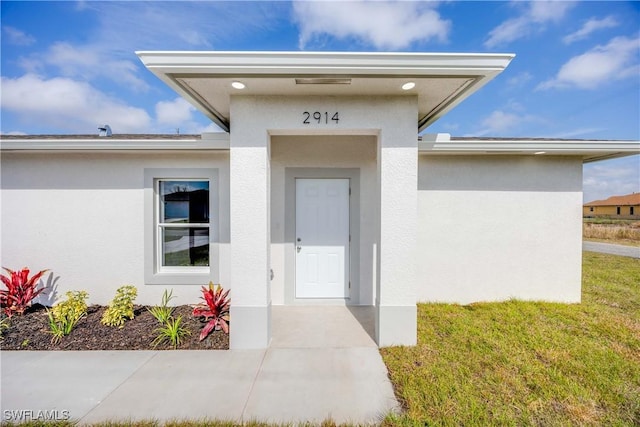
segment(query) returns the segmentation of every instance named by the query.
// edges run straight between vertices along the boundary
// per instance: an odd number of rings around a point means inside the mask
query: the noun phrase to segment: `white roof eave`
[[[421,141],[417,144],[419,153],[425,155],[544,155],[575,156],[582,157],[584,163],[607,159],[627,156],[636,154],[640,154],[640,141],[614,141],[592,140],[504,140],[458,140],[441,142]]]
[[[4,152],[19,151],[55,151],[60,152],[107,151],[206,151],[229,150],[229,138],[227,133],[216,133],[214,134],[203,134],[203,138],[186,139],[182,138],[174,140],[168,139],[140,139],[109,137],[85,139],[78,139],[66,138],[54,139],[50,138],[0,139],[0,151]]]
[[[207,51],[137,51],[136,53],[146,67],[155,73],[197,74],[204,73],[210,75],[261,75],[265,76],[300,75],[349,74],[355,77],[361,75],[409,75],[413,76],[430,75],[468,75],[471,71],[483,73],[500,72],[505,69],[515,55],[511,54],[467,53],[435,53],[353,52],[229,52]]]

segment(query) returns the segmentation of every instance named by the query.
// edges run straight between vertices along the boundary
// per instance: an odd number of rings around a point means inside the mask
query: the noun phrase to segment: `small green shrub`
[[[124,285],[117,289],[115,296],[102,316],[101,323],[107,326],[117,326],[120,328],[124,327],[125,319],[134,319],[134,301],[137,296],[137,289],[131,285]]]
[[[166,342],[170,343],[173,348],[176,349],[184,337],[190,335],[190,331],[182,325],[182,316],[178,316],[177,318],[169,318],[160,328],[156,329],[157,335],[156,339],[152,342],[155,348],[160,344]]]
[[[152,307],[147,309],[154,317],[159,323],[163,325],[169,321],[173,312],[173,307],[168,306],[169,301],[175,297],[172,295],[173,289],[169,292],[165,290],[162,297],[161,305]]]
[[[58,342],[64,336],[68,335],[83,316],[86,315],[87,309],[86,301],[88,297],[87,291],[70,291],[66,293],[67,299],[55,305],[52,309],[47,311],[49,321],[50,331],[53,335],[52,342]]]

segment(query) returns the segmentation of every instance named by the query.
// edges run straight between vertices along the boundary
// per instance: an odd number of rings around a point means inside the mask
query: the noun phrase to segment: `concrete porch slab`
[[[272,335],[271,348],[346,348],[361,347],[378,348],[374,339],[375,317],[375,308],[371,306],[272,306]]]

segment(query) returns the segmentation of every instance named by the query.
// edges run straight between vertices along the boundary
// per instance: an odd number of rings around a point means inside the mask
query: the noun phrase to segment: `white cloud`
[[[523,104],[518,101],[514,99],[509,99],[506,103],[506,108],[507,108],[514,111],[515,112],[524,112],[525,108]]]
[[[446,122],[444,123],[443,124],[443,129],[452,132],[456,131],[461,128],[459,123],[454,123]]]
[[[13,27],[7,26],[3,26],[2,29],[8,42],[15,45],[26,46],[31,45],[37,41],[32,35],[27,34],[20,30]]]
[[[592,18],[585,22],[582,27],[578,30],[564,37],[563,41],[566,45],[574,42],[585,38],[593,32],[599,30],[599,29],[610,28],[618,26],[618,23],[613,16],[608,16],[601,19],[596,18]]]
[[[134,50],[179,50],[215,48],[221,41],[234,41],[246,35],[253,37],[259,32],[270,29],[276,21],[287,19],[288,4],[281,2],[254,2],[192,1],[188,2],[162,1],[141,2],[103,1],[87,1],[84,8],[93,10],[98,18],[98,23],[94,32],[94,44],[105,50],[132,54]]]
[[[525,113],[523,105],[513,102],[509,102],[506,108],[493,111],[481,121],[481,129],[466,136],[514,136],[520,133],[519,128],[526,123],[539,122],[543,121],[540,117]]]
[[[564,88],[576,87],[582,89],[593,89],[611,80],[616,80],[636,75],[639,66],[638,60],[640,45],[640,39],[636,37],[629,38],[625,37],[616,37],[604,46],[599,45],[583,54],[573,57],[561,67],[556,76],[538,85],[537,89]]]
[[[269,31],[275,24],[286,19],[290,6],[283,3],[252,3],[250,8],[243,2],[105,2],[81,1],[75,3],[77,12],[87,23],[81,42],[68,40],[52,39],[44,48],[14,59],[27,74],[17,78],[2,78],[2,111],[9,113],[3,125],[5,131],[27,128],[31,122],[36,129],[43,129],[45,123],[50,125],[52,132],[94,133],[98,124],[108,123],[116,133],[129,132],[174,132],[178,127],[181,133],[196,133],[221,130],[185,102],[167,101],[156,106],[154,115],[154,100],[149,104],[148,97],[136,96],[133,92],[148,91],[159,84],[155,76],[147,71],[135,55],[136,50],[180,50],[210,48],[220,41],[239,43],[244,38],[254,38],[261,32]],[[2,28],[5,43],[12,34],[18,40],[21,33],[23,42],[29,40],[26,34],[14,31],[9,34]]]
[[[206,35],[199,32],[194,29],[184,29],[179,33],[179,37],[188,44],[193,46],[197,46],[210,47],[211,45],[207,39]]]
[[[544,29],[543,25],[549,22],[554,23],[558,22],[563,19],[566,14],[575,4],[571,2],[560,0],[556,1],[542,1],[516,2],[516,5],[520,6],[524,5],[524,9],[520,16],[506,20],[502,23],[490,31],[488,39],[484,43],[485,47],[492,48],[512,42],[523,37],[527,37],[533,33]]]
[[[55,75],[82,79],[86,81],[91,81],[97,78],[103,78],[137,92],[143,92],[149,89],[149,85],[139,76],[142,67],[133,61],[121,58],[97,47],[89,45],[77,46],[64,42],[53,43],[45,52],[40,52],[19,58],[18,63],[28,73]]]
[[[530,25],[530,21],[525,18],[520,17],[520,18],[509,19],[490,31],[489,37],[484,44],[487,48],[492,48],[498,45],[508,43],[524,36],[528,34],[528,26]]]
[[[135,91],[144,91],[150,89],[145,78],[151,78],[135,55],[135,50],[167,50],[210,49],[217,40],[232,40],[244,34],[255,35],[256,30],[266,29],[281,17],[283,5],[254,3],[250,8],[243,2],[234,3],[224,2],[112,2],[84,1],[76,4],[77,11],[92,19],[90,27],[83,36],[88,42],[82,43],[63,41],[54,42],[45,52],[38,52],[22,57],[18,61],[26,72],[50,75],[59,75],[92,81],[97,78],[104,78]]]
[[[179,97],[171,101],[161,101],[157,103],[155,107],[157,124],[174,126],[192,119],[192,114],[196,109],[188,102],[183,98]]]
[[[121,84],[125,84],[135,90],[147,90],[149,85],[137,76],[139,69],[138,65],[129,60],[119,59],[91,46],[75,47],[68,43],[54,43],[43,56],[44,62],[57,67],[63,75],[71,77],[81,77],[88,80],[101,76]]]
[[[482,134],[486,134],[492,132],[497,133],[501,133],[505,131],[514,127],[522,121],[522,117],[514,113],[511,113],[498,110],[495,110],[487,117],[481,122],[485,129]]]
[[[604,127],[590,127],[588,128],[579,128],[566,131],[559,133],[554,134],[549,137],[558,138],[574,138],[579,136],[583,138],[580,139],[598,139],[593,136],[607,131],[608,129]]]
[[[510,88],[516,87],[520,87],[524,85],[532,79],[533,77],[530,73],[525,71],[526,72],[521,72],[513,77],[507,80],[507,86],[512,87]]]
[[[528,2],[529,8],[529,12],[528,14],[533,22],[538,23],[543,23],[551,21],[558,22],[563,19],[567,11],[575,5],[575,3],[564,0],[555,0],[551,1],[534,1]]]
[[[164,133],[199,134],[203,132],[221,132],[219,127],[202,118],[194,107],[181,97],[168,101],[161,101],[155,104],[155,118],[151,117],[144,109],[131,106],[122,101],[111,97],[95,88],[88,83],[76,81],[65,77],[59,77],[47,79],[33,74],[28,74],[15,79],[2,77],[1,83],[2,89],[1,107],[3,111],[16,113],[21,116],[23,122],[45,124],[64,132],[77,133],[96,133],[98,125],[109,124],[114,133]]]
[[[362,1],[354,2],[320,1],[300,2],[293,2],[294,16],[300,28],[299,44],[302,49],[315,37],[328,35],[341,39],[352,37],[381,49],[398,49],[407,48],[411,43],[436,39],[440,41],[446,41],[452,22],[442,19],[431,3],[417,2]]]
[[[210,132],[216,132],[214,133],[220,132],[224,132],[219,126],[214,123],[210,123],[203,127],[200,127],[193,131],[193,133],[198,134]]]
[[[627,157],[585,164],[583,168],[583,190],[584,202],[588,202],[596,200],[602,200],[614,195],[621,195],[630,194],[634,192],[640,192],[640,155],[636,155]]]
[[[36,123],[45,123],[67,132],[82,133],[92,133],[97,132],[97,124],[109,123],[115,133],[140,132],[148,131],[151,124],[151,119],[144,109],[132,107],[110,97],[84,82],[78,82],[68,78],[60,77],[45,79],[33,74],[29,74],[16,78],[1,78],[2,91],[2,110],[19,113],[25,120]]]
[[[170,101],[159,101],[155,106],[156,121],[158,132],[171,133],[178,132],[182,134],[200,134],[204,132],[220,132],[222,129],[213,123],[202,124],[208,121],[208,119],[198,121],[199,118],[197,109],[183,98],[178,97]]]

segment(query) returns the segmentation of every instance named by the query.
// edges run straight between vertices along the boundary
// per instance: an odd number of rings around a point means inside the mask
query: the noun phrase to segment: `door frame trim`
[[[285,222],[284,226],[285,238],[285,278],[284,301],[286,305],[316,305],[320,304],[333,305],[358,305],[360,300],[360,220],[360,168],[302,168],[285,168]],[[296,244],[295,240],[296,224],[295,205],[296,199],[296,178],[311,179],[337,179],[341,178],[350,180],[351,196],[349,200],[349,222],[351,238],[349,257],[349,265],[345,266],[349,272],[348,276],[351,283],[349,298],[303,298],[299,299],[295,297],[296,264],[295,251]]]

